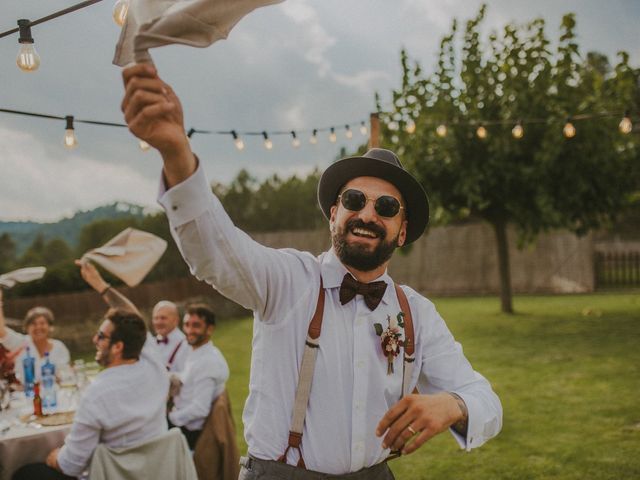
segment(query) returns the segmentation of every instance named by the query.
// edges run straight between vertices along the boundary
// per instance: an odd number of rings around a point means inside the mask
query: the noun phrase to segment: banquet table
[[[19,418],[20,414],[24,413],[24,409],[14,408],[0,412],[0,480],[10,480],[12,474],[23,465],[38,462],[44,462],[49,452],[53,449],[63,445],[65,436],[70,432],[71,424],[55,426],[43,426],[33,422],[23,423]]]

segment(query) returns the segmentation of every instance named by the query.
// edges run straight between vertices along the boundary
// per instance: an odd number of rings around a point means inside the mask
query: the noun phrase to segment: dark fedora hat
[[[393,184],[401,193],[405,203],[408,223],[407,228],[406,245],[418,239],[426,228],[429,218],[429,205],[427,195],[419,182],[403,168],[397,156],[389,150],[377,148],[373,148],[362,156],[344,158],[334,163],[323,172],[318,185],[318,201],[322,211],[328,220],[331,208],[335,203],[341,188],[349,181],[357,177],[366,176],[378,177]]]

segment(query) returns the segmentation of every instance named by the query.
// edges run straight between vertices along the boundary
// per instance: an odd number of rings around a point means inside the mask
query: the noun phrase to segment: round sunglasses
[[[374,208],[378,215],[388,218],[392,218],[398,214],[400,210],[404,208],[395,197],[388,195],[383,195],[375,199],[368,197],[361,191],[354,189],[347,189],[341,193],[338,197],[344,208],[353,211],[360,211],[365,207],[368,201],[374,201]]]

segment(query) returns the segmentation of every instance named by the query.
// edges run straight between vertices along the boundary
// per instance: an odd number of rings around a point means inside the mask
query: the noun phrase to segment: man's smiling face
[[[363,192],[367,199],[365,206],[359,211],[349,210],[338,200],[332,208],[330,221],[332,241],[335,252],[343,264],[364,272],[373,270],[385,264],[390,258],[395,248],[404,244],[406,237],[406,222],[403,210],[393,217],[386,217],[379,214],[375,208],[375,200],[384,195],[393,197],[402,203],[402,198],[400,193],[394,185],[382,179],[375,177],[358,177],[351,180],[341,189],[341,193],[351,189]]]

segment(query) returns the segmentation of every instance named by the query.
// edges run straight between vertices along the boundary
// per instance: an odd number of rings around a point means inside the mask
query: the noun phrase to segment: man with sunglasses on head
[[[168,375],[161,363],[142,351],[147,335],[147,330],[143,319],[134,311],[121,309],[109,309],[93,339],[96,350],[95,360],[104,368],[84,391],[70,431],[62,447],[52,450],[46,460],[46,464],[34,464],[24,467],[13,476],[14,480],[36,479],[40,480],[79,477],[88,469],[94,451],[100,442],[111,448],[129,448],[164,434],[167,430],[165,413],[169,382]]]
[[[193,274],[211,285],[224,295],[254,312],[254,333],[249,393],[243,416],[249,457],[243,460],[242,478],[306,478],[393,479],[386,461],[394,452],[411,453],[441,431],[450,430],[461,447],[469,450],[481,445],[501,430],[503,408],[487,380],[472,368],[432,303],[407,286],[397,287],[386,271],[394,250],[419,238],[428,223],[428,198],[419,183],[403,168],[394,152],[374,148],[362,156],[343,159],[326,168],[318,187],[319,206],[329,221],[332,248],[318,257],[292,249],[273,249],[261,245],[236,228],[211,190],[200,163],[191,151],[185,132],[180,101],[151,65],[137,65],[124,70],[125,95],[121,106],[131,131],[161,152],[164,167],[159,201],[166,211],[173,235]]]

